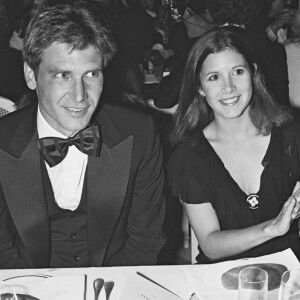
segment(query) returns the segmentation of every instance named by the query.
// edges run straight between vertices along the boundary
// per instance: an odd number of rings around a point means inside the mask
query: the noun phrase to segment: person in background
[[[32,104],[0,119],[0,268],[29,268],[140,265],[156,264],[158,253],[165,241],[162,225],[164,220],[165,205],[162,191],[163,187],[162,154],[158,135],[151,116],[130,109],[106,104],[99,106],[104,79],[103,71],[115,53],[115,45],[106,22],[93,6],[79,2],[72,5],[65,5],[48,8],[31,21],[24,38],[24,63],[25,76],[28,86],[37,92],[38,105]]]
[[[0,96],[4,97],[12,101],[17,105],[19,101],[26,93],[30,94],[30,91],[27,86],[25,81],[23,69],[23,64],[22,53],[19,49],[15,49],[10,46],[10,41],[14,31],[16,30],[17,23],[22,15],[23,11],[20,7],[15,7],[16,10],[13,14],[12,9],[7,1],[1,0],[0,3]]]
[[[300,84],[299,86],[300,78],[300,7],[298,7],[295,17],[291,25],[290,31],[290,35],[284,44],[287,56],[287,61],[289,81],[289,89],[290,103],[296,114],[299,116],[300,108]]]
[[[268,88],[275,100],[280,104],[289,106],[288,76],[287,69],[286,53],[283,45],[278,43],[273,43],[268,37],[266,31],[267,26],[270,24],[270,20],[267,14],[270,8],[269,6],[265,5],[265,1],[257,0],[210,0],[208,3],[208,9],[214,21],[213,21],[216,26],[222,26],[226,25],[233,26],[237,32],[244,35],[254,50],[256,54],[262,70]]]
[[[300,258],[300,246],[298,224],[298,218],[300,214],[300,138],[299,134],[300,124],[294,121],[287,109],[280,106],[273,100],[264,83],[258,61],[252,48],[243,36],[222,26],[205,33],[194,45],[188,57],[171,139],[175,149],[168,163],[168,178],[174,194],[178,196],[182,202],[192,228],[199,242],[200,252],[197,258],[198,263],[209,263],[240,258],[260,256],[291,248]]]
[[[294,0],[288,2],[285,0],[265,0],[266,4],[264,5],[266,9],[265,8],[270,23],[266,29],[267,34],[269,38],[272,42],[277,41],[283,45],[288,37],[289,30],[290,32],[290,27],[295,17],[296,11],[298,4],[298,0],[294,1]]]
[[[189,1],[182,14],[181,20],[172,28],[168,44],[168,48],[173,49],[174,54],[170,68],[170,74],[164,78],[158,85],[157,89],[153,95],[154,105],[159,108],[171,108],[178,104],[178,97],[183,75],[184,68],[189,51],[198,38],[210,28],[210,17],[206,9],[206,1],[193,0]]]

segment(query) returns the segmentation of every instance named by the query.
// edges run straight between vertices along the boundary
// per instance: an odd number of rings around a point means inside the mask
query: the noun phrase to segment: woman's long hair
[[[171,134],[171,143],[175,145],[194,134],[196,131],[204,129],[214,118],[213,110],[209,106],[206,101],[205,97],[201,96],[198,89],[201,87],[200,76],[201,69],[204,62],[208,55],[221,52],[227,49],[230,49],[242,55],[247,62],[250,68],[252,78],[253,92],[250,104],[249,114],[251,119],[259,134],[268,135],[274,125],[280,126],[290,121],[292,117],[288,110],[275,102],[270,94],[267,90],[254,51],[243,36],[235,32],[228,27],[221,27],[210,30],[200,37],[191,50],[187,60],[181,89],[179,97],[179,104],[174,119],[174,125]]]

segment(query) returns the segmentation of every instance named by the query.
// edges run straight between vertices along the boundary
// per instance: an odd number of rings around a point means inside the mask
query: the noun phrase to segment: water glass
[[[268,284],[268,273],[262,269],[254,267],[243,268],[239,273],[238,292],[238,300],[267,300]]]
[[[159,82],[163,79],[163,75],[164,65],[162,64],[158,65],[153,65],[153,73],[157,81]]]
[[[280,287],[279,292],[279,300],[300,300],[300,269],[290,269],[282,274]]]

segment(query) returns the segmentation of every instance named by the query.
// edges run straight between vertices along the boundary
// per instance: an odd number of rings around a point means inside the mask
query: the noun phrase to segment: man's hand
[[[18,35],[21,33],[19,33],[15,31],[14,31],[12,36],[10,40],[10,47],[20,51],[24,50],[23,49],[23,39]]]
[[[293,22],[296,14],[296,10],[292,9],[283,9],[277,16],[276,18],[269,26],[273,33],[276,35],[278,30],[286,25],[291,25]]]

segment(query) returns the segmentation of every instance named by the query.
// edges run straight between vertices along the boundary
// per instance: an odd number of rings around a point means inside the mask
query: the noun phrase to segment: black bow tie
[[[95,157],[100,156],[101,141],[100,134],[99,126],[96,125],[85,129],[80,131],[72,137],[65,139],[60,138],[56,137],[48,137],[42,138],[38,140],[38,146],[41,153],[46,162],[52,167],[60,163],[66,156],[68,151],[68,147],[74,145],[82,152],[88,155]]]

